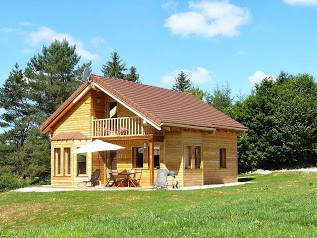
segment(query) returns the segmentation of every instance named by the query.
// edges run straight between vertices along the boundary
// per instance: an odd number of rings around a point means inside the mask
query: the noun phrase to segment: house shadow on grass
[[[243,178],[238,178],[238,182],[249,182],[255,179],[254,177],[241,177]]]

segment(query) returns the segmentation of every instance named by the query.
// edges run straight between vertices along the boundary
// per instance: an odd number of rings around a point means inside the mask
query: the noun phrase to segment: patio
[[[13,191],[18,192],[48,192],[69,191],[123,191],[132,190],[145,191],[149,191],[151,190],[153,191],[158,190],[152,187],[105,187],[101,186],[91,187],[56,187],[49,185],[45,185],[41,186],[38,186],[21,188]],[[245,184],[250,182],[234,182],[236,183],[219,184],[209,185],[197,186],[181,187],[178,189],[169,188],[166,190],[188,190],[203,189],[207,189],[223,187],[230,186],[236,186]]]

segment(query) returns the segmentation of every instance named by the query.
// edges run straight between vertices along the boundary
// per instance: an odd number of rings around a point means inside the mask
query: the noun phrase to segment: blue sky
[[[0,29],[0,84],[1,86],[17,62],[23,69],[32,56],[41,52],[43,45],[47,46],[55,39],[61,40],[65,38],[72,44],[76,44],[78,53],[81,57],[81,63],[92,61],[94,74],[102,75],[101,68],[110,58],[111,52],[116,51],[128,67],[135,66],[143,83],[167,88],[171,88],[180,70],[184,71],[195,85],[206,91],[212,92],[216,85],[222,86],[228,83],[235,97],[238,93],[249,94],[255,82],[259,82],[266,76],[277,76],[282,69],[291,74],[308,73],[317,78],[317,0],[231,0],[199,0],[195,1],[175,0],[94,0],[90,1],[74,0],[63,1],[43,0],[5,0],[1,2]]]

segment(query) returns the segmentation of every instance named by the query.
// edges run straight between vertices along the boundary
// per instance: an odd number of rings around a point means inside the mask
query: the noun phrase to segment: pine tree
[[[49,116],[77,89],[80,84],[76,79],[82,71],[85,65],[75,70],[75,68],[81,58],[75,52],[77,46],[70,46],[68,42],[64,39],[62,42],[55,40],[49,47],[43,46],[42,50],[42,54],[35,55],[29,62],[25,73],[32,89],[32,95],[33,99],[37,104],[40,110],[44,112],[46,116]]]
[[[5,82],[2,88],[0,88],[0,107],[5,109],[5,111],[0,117],[1,119],[0,126],[4,128],[8,128],[8,130],[3,133],[3,140],[15,144],[15,148],[19,148],[22,147],[27,139],[29,133],[36,123],[38,119],[37,117],[38,111],[34,104],[30,98],[30,92],[29,81],[24,75],[18,64],[16,64],[14,68]]]
[[[125,75],[124,79],[128,81],[139,83],[140,83],[139,76],[139,75],[136,71],[136,69],[133,65],[130,69],[130,72],[126,75]]]
[[[190,80],[184,72],[185,71],[180,71],[180,72],[177,77],[173,86],[173,90],[178,91],[187,92],[191,90],[193,86]]]
[[[126,64],[124,63],[122,63],[122,61],[116,51],[111,54],[111,61],[109,61],[104,65],[102,65],[102,71],[105,77],[112,77],[122,79],[124,79],[124,72],[126,69]]]

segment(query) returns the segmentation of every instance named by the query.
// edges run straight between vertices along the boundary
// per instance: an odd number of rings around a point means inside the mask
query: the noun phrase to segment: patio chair
[[[99,169],[95,169],[92,174],[90,179],[86,181],[79,182],[77,185],[78,186],[83,183],[84,185],[82,186],[86,186],[89,183],[91,183],[91,185],[95,185],[93,184],[96,183],[98,181],[100,174],[100,169],[98,168]]]
[[[106,182],[105,186],[110,186],[113,181],[112,182],[111,172],[112,171],[107,168],[106,169]]]
[[[142,170],[140,169],[135,169],[135,178],[134,176],[135,183],[137,187],[140,187],[140,182],[142,175]]]
[[[111,170],[110,177],[111,175],[111,180],[113,181],[112,184],[110,184],[111,187],[116,186],[116,187],[123,186],[124,178],[120,177],[119,178],[118,171],[116,170]]]
[[[168,170],[166,169],[158,169],[157,172],[157,178],[154,184],[154,188],[159,189],[167,189],[167,187],[168,181],[167,183]]]

